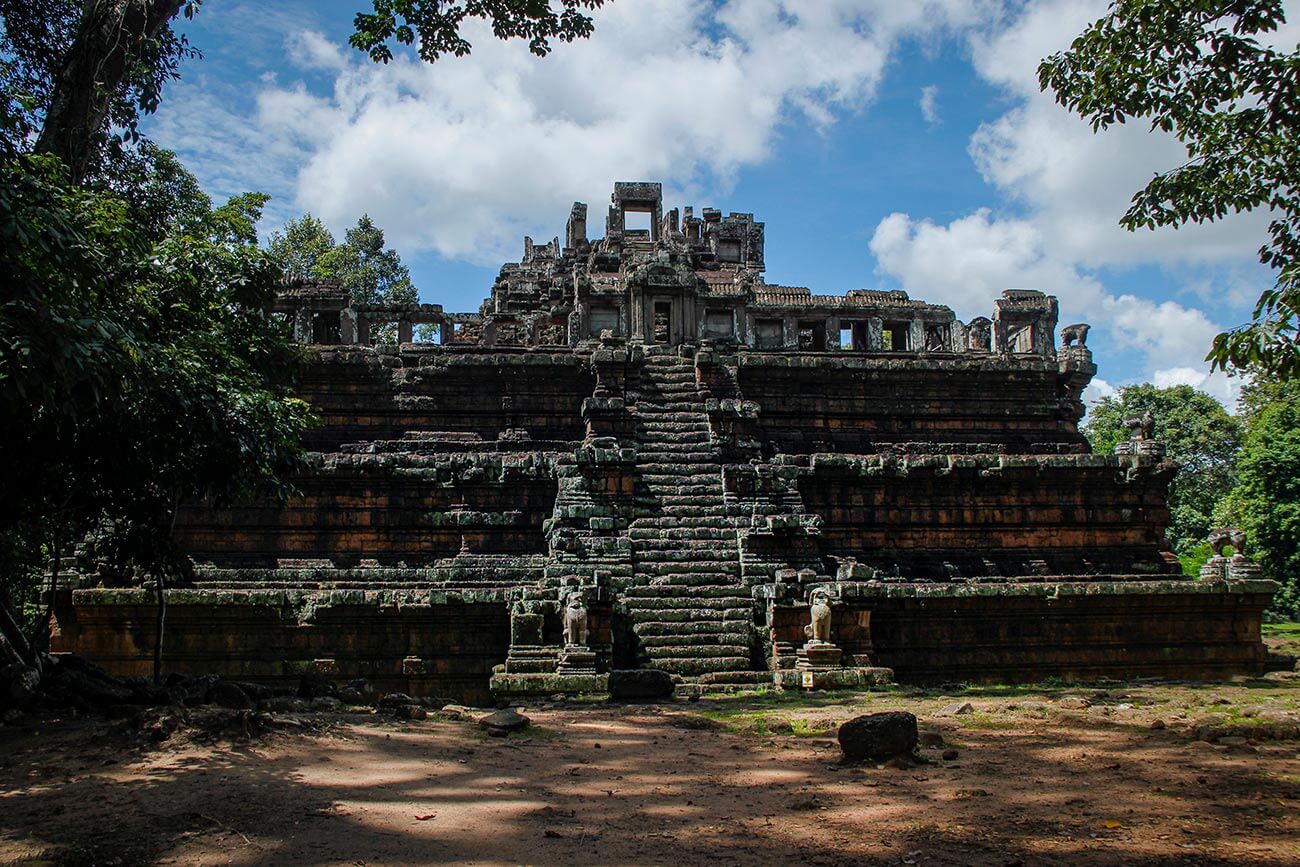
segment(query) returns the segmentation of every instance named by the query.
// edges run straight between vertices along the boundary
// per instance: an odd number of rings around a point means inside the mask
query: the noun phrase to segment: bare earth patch
[[[19,863],[350,864],[406,863],[727,865],[760,863],[1019,864],[1296,864],[1300,859],[1300,745],[1285,727],[1300,707],[1300,683],[1277,678],[1222,685],[1108,684],[1095,687],[980,688],[856,695],[723,696],[659,705],[571,705],[526,708],[534,726],[521,735],[495,739],[471,721],[439,718],[410,723],[368,714],[313,715],[315,727],[211,744],[183,730],[154,745],[121,724],[95,720],[45,720],[0,728],[0,860]],[[920,762],[906,768],[841,766],[833,727],[859,713],[894,709],[916,712],[929,736]],[[1198,722],[1231,731],[1214,744],[1193,739]]]

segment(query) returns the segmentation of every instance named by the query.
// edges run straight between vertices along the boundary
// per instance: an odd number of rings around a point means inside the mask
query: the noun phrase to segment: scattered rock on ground
[[[425,720],[429,714],[423,706],[416,704],[409,704],[396,707],[394,714],[398,718],[408,720]]]
[[[448,704],[441,709],[440,713],[450,720],[464,720],[466,721],[475,719],[480,712],[472,708],[457,704]]]
[[[919,738],[916,716],[907,712],[885,712],[856,717],[841,725],[838,732],[838,740],[846,761],[879,760],[909,755],[916,749]]]
[[[942,753],[942,760],[949,761],[956,760],[959,756],[959,752],[957,749],[949,748]]]
[[[255,704],[244,691],[235,683],[227,681],[219,681],[212,686],[209,695],[211,702],[221,707],[234,710],[252,710]]]
[[[1058,708],[1069,710],[1085,710],[1091,707],[1091,702],[1082,697],[1076,696],[1066,696],[1057,700],[1056,704]]]
[[[274,690],[270,687],[264,684],[240,681],[235,681],[235,685],[239,687],[247,696],[255,702],[272,699],[275,694]]]
[[[968,701],[955,702],[945,707],[940,713],[944,715],[964,715],[974,713],[974,706]]]
[[[530,723],[529,718],[511,709],[502,709],[478,719],[479,724],[487,728],[489,734],[503,733],[507,734],[514,731],[518,731],[528,727]]]
[[[944,739],[942,733],[930,730],[919,731],[919,745],[924,748],[936,748],[944,745]]]
[[[377,708],[382,711],[392,711],[401,706],[416,705],[420,704],[419,700],[409,695],[402,693],[389,693],[380,697],[377,703]]]

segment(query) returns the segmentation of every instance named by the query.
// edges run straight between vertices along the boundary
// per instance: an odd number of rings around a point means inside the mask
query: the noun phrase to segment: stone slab
[[[494,698],[531,697],[559,694],[570,695],[602,695],[607,692],[608,676],[603,674],[568,675],[558,674],[495,674],[491,677],[489,689]]]
[[[863,668],[817,669],[800,670],[794,669],[781,669],[773,672],[773,686],[780,690],[870,690],[884,688],[893,682],[893,673],[891,669],[876,667]],[[810,679],[811,686],[804,685]]]

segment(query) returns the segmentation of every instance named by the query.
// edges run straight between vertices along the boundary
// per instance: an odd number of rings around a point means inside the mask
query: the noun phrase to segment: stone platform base
[[[512,674],[498,673],[491,676],[489,688],[494,699],[531,698],[561,694],[568,696],[583,695],[601,697],[608,693],[608,674]]]
[[[893,673],[891,669],[878,667],[855,667],[849,668],[815,669],[783,669],[772,672],[772,683],[777,690],[868,690],[884,688],[893,682]],[[806,678],[811,678],[811,685],[806,685]]]

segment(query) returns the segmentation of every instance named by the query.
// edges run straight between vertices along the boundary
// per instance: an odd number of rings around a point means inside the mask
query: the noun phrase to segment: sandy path
[[[418,863],[511,864],[847,864],[1300,863],[1300,748],[1295,741],[1262,741],[1225,747],[1190,740],[1177,714],[1205,702],[1202,693],[1097,714],[1050,711],[1053,695],[1019,703],[975,698],[976,715],[937,717],[940,701],[891,696],[844,700],[813,709],[762,704],[759,711],[833,722],[866,709],[909,708],[959,749],[958,759],[943,762],[938,748],[923,751],[930,762],[905,769],[841,767],[833,739],[701,729],[700,711],[733,716],[749,707],[744,700],[646,707],[568,707],[528,710],[535,728],[524,737],[489,738],[473,723],[436,720],[404,724],[374,716],[338,715],[325,734],[272,735],[249,744],[204,745],[177,737],[150,749],[129,746],[103,722],[69,721],[32,730],[0,729],[0,860],[44,858],[64,863],[337,864]],[[1290,710],[1300,689],[1270,692],[1263,700]],[[1240,687],[1214,690],[1240,705],[1259,698]],[[1166,731],[1147,728],[1155,713],[1172,717]]]

